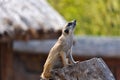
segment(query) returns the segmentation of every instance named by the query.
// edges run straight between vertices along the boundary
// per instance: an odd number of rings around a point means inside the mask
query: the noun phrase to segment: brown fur
[[[45,79],[50,79],[52,76],[51,72],[52,70],[57,68],[61,68],[69,64],[70,63],[75,63],[75,61],[73,60],[71,52],[73,43],[73,36],[74,28],[76,24],[76,21],[70,22],[72,23],[69,27],[68,25],[69,23],[66,25],[65,26],[63,29],[62,34],[59,38],[55,45],[54,45],[50,51],[46,61],[44,65],[43,73],[41,75],[42,78]]]

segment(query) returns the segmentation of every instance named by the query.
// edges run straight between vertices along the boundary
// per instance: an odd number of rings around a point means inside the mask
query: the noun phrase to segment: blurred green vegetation
[[[115,36],[120,36],[120,0],[48,0],[53,7],[68,21],[75,19],[77,20],[77,26],[75,32],[78,36],[79,34],[82,35],[92,35]]]

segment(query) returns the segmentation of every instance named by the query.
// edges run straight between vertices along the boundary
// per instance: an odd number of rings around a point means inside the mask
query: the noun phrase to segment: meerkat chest
[[[68,38],[66,39],[65,40],[64,45],[64,49],[67,50],[68,50],[72,47],[73,43],[73,38]]]

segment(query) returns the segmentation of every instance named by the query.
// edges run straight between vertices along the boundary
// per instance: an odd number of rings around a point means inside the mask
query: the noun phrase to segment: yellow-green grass
[[[75,19],[77,20],[77,26],[75,32],[75,34],[80,35],[98,35],[103,36],[101,35],[106,36],[120,36],[120,0],[48,0],[51,5],[68,21]]]

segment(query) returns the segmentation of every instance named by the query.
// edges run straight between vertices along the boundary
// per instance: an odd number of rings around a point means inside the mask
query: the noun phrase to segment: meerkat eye
[[[72,24],[73,23],[68,23],[67,27],[68,26],[71,26]]]
[[[67,29],[63,31],[68,34],[69,32],[69,30]]]

